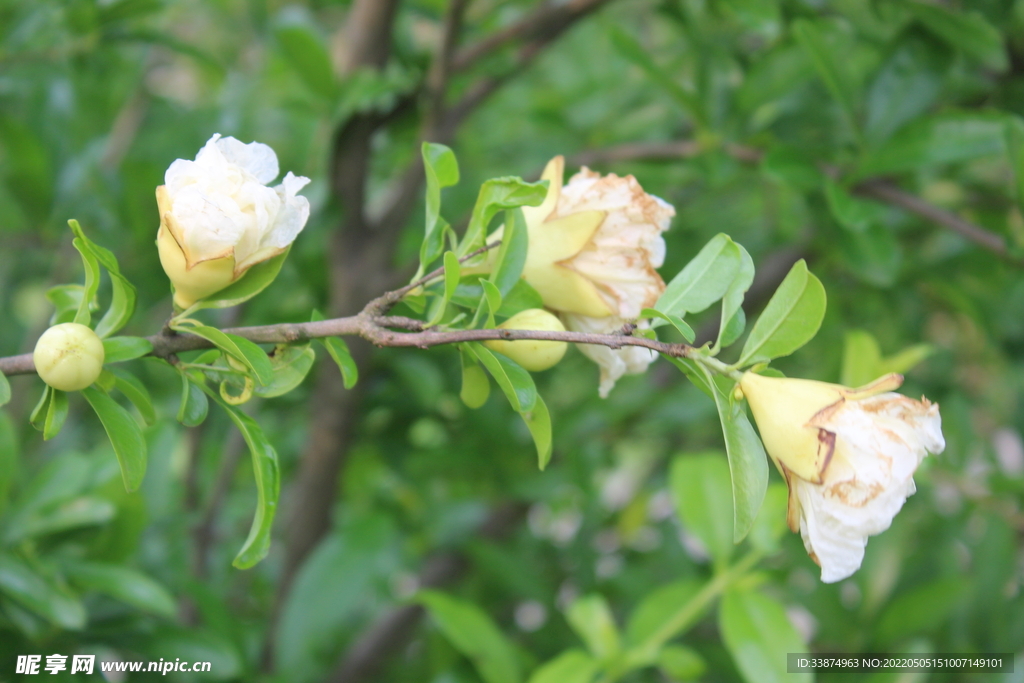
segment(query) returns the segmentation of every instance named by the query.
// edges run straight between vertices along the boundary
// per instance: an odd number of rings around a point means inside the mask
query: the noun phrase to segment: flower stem
[[[727,376],[737,381],[742,380],[743,373],[712,357],[697,353],[691,356],[691,359],[704,365],[710,371],[719,374]]]

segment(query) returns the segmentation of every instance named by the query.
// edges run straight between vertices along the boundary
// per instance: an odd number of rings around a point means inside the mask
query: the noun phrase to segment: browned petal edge
[[[801,505],[796,493],[793,481],[794,475],[779,461],[778,465],[786,481],[789,494],[787,508],[787,525],[791,531],[795,533],[799,532],[800,527]]]
[[[187,247],[183,244],[182,239],[177,235],[181,230],[180,226],[170,210],[164,214],[162,225],[165,225],[184,255],[186,263],[186,270],[191,270],[197,265],[205,261],[214,260],[222,258],[233,257],[234,251],[234,247],[227,247],[221,252],[199,259],[194,259]]]

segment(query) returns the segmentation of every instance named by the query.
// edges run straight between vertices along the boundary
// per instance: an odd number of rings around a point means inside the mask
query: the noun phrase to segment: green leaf
[[[8,553],[0,553],[0,591],[22,606],[62,628],[75,630],[83,628],[86,622],[86,611],[81,602],[68,591],[56,584],[21,560]]]
[[[736,92],[736,102],[745,112],[752,113],[761,108],[769,110],[778,108],[770,106],[772,102],[786,97],[815,75],[815,69],[805,50],[798,45],[787,41],[778,44],[769,50],[760,58],[752,61],[751,67],[745,75],[742,84]]]
[[[699,538],[715,561],[716,566],[724,566],[733,552],[733,510],[729,468],[726,459],[721,452],[709,451],[696,454],[678,456],[673,460],[670,478],[670,485],[677,512],[685,528]]]
[[[527,255],[528,249],[528,231],[523,211],[517,208],[506,212],[501,246],[499,248],[495,264],[489,279],[498,289],[503,297],[511,290],[520,279]]]
[[[50,320],[51,325],[73,321],[79,308],[83,304],[85,288],[81,285],[69,284],[56,286],[49,289],[46,294],[46,298],[55,305],[55,310]],[[86,302],[87,306],[93,302]]]
[[[536,669],[530,677],[528,683],[591,683],[599,668],[599,663],[584,651],[577,649],[571,649],[563,652],[559,655]]]
[[[738,365],[745,365],[773,359],[791,354],[812,339],[819,328],[825,313],[826,301],[825,291],[819,280],[807,270],[805,260],[797,261],[776,291],[755,324],[745,344]]]
[[[98,261],[82,238],[75,238],[72,245],[80,252],[85,272],[85,283],[83,291],[83,295],[73,321],[88,326],[91,322],[90,307],[97,293],[100,281],[100,267]]]
[[[737,340],[742,334],[745,328],[746,318],[742,306],[746,293],[752,284],[755,274],[754,262],[747,251],[741,245],[737,244],[740,254],[740,265],[734,278],[726,290],[722,298],[722,307],[718,337],[712,349],[712,353],[716,353],[720,348],[727,347]]]
[[[104,338],[122,328],[130,319],[134,312],[136,301],[136,291],[134,286],[122,275],[116,258],[112,252],[88,239],[77,220],[72,219],[67,222],[76,236],[76,246],[86,259],[83,249],[89,252],[93,258],[107,270],[112,282],[112,300],[109,308],[95,328],[97,335]],[[97,264],[95,286],[91,288],[88,273],[85,289],[85,300],[91,301],[98,287],[99,272]]]
[[[739,248],[727,235],[720,233],[710,240],[692,260],[673,278],[657,301],[654,308],[666,314],[679,316],[704,310],[723,297],[739,271],[742,260]]]
[[[774,482],[767,487],[765,494],[764,501],[751,529],[749,536],[750,543],[757,549],[766,554],[775,553],[779,548],[779,542],[787,530],[788,488],[784,483]]]
[[[141,337],[120,336],[103,339],[104,355],[104,364],[118,363],[142,357],[152,352],[153,348],[152,343]]]
[[[420,266],[413,280],[419,279],[433,261],[440,256],[443,246],[443,233],[447,223],[440,218],[441,190],[446,187],[454,185],[459,182],[459,172],[457,160],[451,149],[441,144],[424,142],[421,151],[426,178],[425,221],[425,234],[420,253]]]
[[[619,54],[640,68],[651,80],[673,98],[688,113],[699,123],[705,122],[706,118],[702,104],[698,95],[683,87],[665,70],[655,63],[650,56],[647,48],[642,45],[630,35],[620,28],[613,26],[610,33],[613,46]]]
[[[258,384],[266,386],[273,380],[273,367],[265,352],[256,344],[239,336],[227,333],[210,326],[189,324],[180,326],[181,331],[194,334],[208,340],[224,353],[241,363],[252,373]]]
[[[344,387],[349,390],[358,382],[358,368],[344,340],[339,337],[332,336],[319,339],[337,365],[342,375]],[[323,315],[314,309],[311,320],[315,322],[324,320]]]
[[[825,193],[828,205],[832,215],[842,227],[855,233],[864,233],[872,224],[880,219],[880,207],[871,202],[853,197],[846,189],[831,180],[825,179]]]
[[[433,619],[447,639],[456,649],[471,660],[485,683],[517,683],[522,679],[513,647],[487,614],[475,605],[435,591],[421,591],[415,599],[427,608]]]
[[[668,645],[662,649],[658,657],[657,664],[672,680],[684,681],[697,680],[706,671],[707,666],[704,660],[697,652],[690,648],[678,645]]]
[[[544,307],[543,300],[539,293],[525,280],[521,278],[516,282],[508,293],[502,298],[500,306],[495,315],[502,318],[508,318],[524,310]]]
[[[283,395],[295,389],[305,378],[309,372],[315,360],[315,353],[310,343],[306,342],[302,344],[278,344],[269,357],[273,368],[273,374],[271,382],[265,386],[257,386],[254,391],[257,395],[267,398]]]
[[[262,560],[269,552],[272,527],[280,495],[280,473],[277,453],[255,420],[237,408],[226,403],[208,387],[202,386],[203,391],[224,409],[241,433],[251,453],[254,474],[257,490],[257,506],[248,537],[231,564],[238,569],[248,569]]]
[[[517,364],[500,353],[494,353],[479,343],[469,343],[464,346],[479,360],[495,379],[516,412],[523,413],[533,410],[538,398],[535,385],[530,373]]]
[[[135,375],[121,368],[111,368],[107,370],[114,375],[116,388],[136,407],[147,425],[151,426],[156,423],[157,417],[148,390]]]
[[[0,371],[0,407],[6,405],[11,399],[11,390],[9,382],[5,374]]]
[[[177,605],[173,597],[163,586],[139,571],[120,565],[91,562],[73,562],[64,567],[72,583],[83,589],[99,592],[144,611],[173,620],[177,612]]]
[[[807,647],[787,617],[784,608],[773,599],[751,590],[732,589],[726,592],[722,600],[719,613],[719,629],[726,646],[744,679],[750,683],[810,683],[813,679],[813,673],[787,673],[787,653],[807,652]]]
[[[48,405],[44,424],[43,435],[44,440],[49,440],[58,434],[64,423],[68,414],[68,400],[66,392],[54,389]]]
[[[817,189],[822,183],[824,176],[806,150],[783,145],[776,145],[764,155],[761,164],[761,169],[763,173],[775,180],[803,192],[809,192]]]
[[[601,595],[593,594],[578,598],[567,609],[566,618],[574,631],[586,645],[590,652],[598,659],[614,657],[621,649],[620,636],[609,606]]]
[[[677,316],[663,313],[655,309],[645,308],[640,313],[640,319],[656,318],[672,324],[688,343],[693,343],[695,338],[695,332],[687,323]]]
[[[4,544],[13,545],[25,540],[63,532],[73,529],[109,523],[115,516],[117,511],[113,503],[105,499],[89,496],[80,496],[51,507],[19,515],[17,525],[8,526],[3,535]]]
[[[427,323],[428,327],[433,326],[440,322],[444,315],[447,309],[447,305],[459,284],[461,273],[461,267],[458,257],[453,251],[448,251],[444,253],[443,261],[444,267],[444,283],[443,296],[437,304],[434,315]]]
[[[17,432],[9,416],[4,411],[0,411],[0,516],[4,513],[7,506],[9,494],[18,474],[18,449]]]
[[[798,19],[790,25],[794,37],[808,55],[819,77],[835,100],[839,104],[854,135],[858,135],[857,122],[857,92],[852,79],[838,52],[830,47],[829,42],[817,24],[805,19]]]
[[[187,372],[181,372],[182,392],[176,419],[185,426],[190,427],[198,426],[206,419],[208,411],[208,400],[200,385],[204,382],[201,378],[191,380]]]
[[[691,611],[686,609],[701,590],[703,584],[693,579],[685,579],[658,587],[647,594],[630,616],[626,630],[626,641],[635,653],[631,655],[639,661],[652,661],[665,642],[682,634],[702,618],[705,610],[695,610]]]
[[[903,125],[924,113],[934,104],[941,91],[945,75],[951,64],[949,51],[940,49],[931,42],[912,34],[903,38],[878,71],[868,89],[866,107],[865,136],[876,146],[885,141]]]
[[[529,183],[517,177],[501,177],[485,181],[482,185],[464,237],[456,253],[459,257],[463,257],[484,246],[488,228],[494,217],[501,211],[513,209],[523,206],[540,206],[547,194],[549,183],[545,180]]]
[[[929,31],[952,47],[960,50],[968,57],[995,71],[1005,71],[1009,64],[1002,36],[999,30],[987,22],[982,14],[976,11],[953,11],[937,4],[915,0],[909,0],[903,4]]]
[[[490,393],[490,384],[486,373],[476,360],[474,355],[460,346],[460,354],[462,369],[462,381],[460,397],[464,404],[471,409],[477,409],[485,404]]]
[[[738,544],[749,532],[761,508],[768,482],[767,456],[762,443],[753,428],[740,401],[731,401],[731,394],[735,384],[733,380],[720,376],[712,378],[708,374],[708,379],[715,387],[715,397],[726,446],[732,483],[733,517],[733,541]]]
[[[230,285],[198,303],[198,309],[213,308],[223,308],[235,306],[252,298],[268,287],[277,277],[290,251],[291,245],[279,255],[250,267],[241,278]]]
[[[55,390],[47,384],[40,398],[30,415],[30,424],[37,430],[41,432],[44,430],[46,420],[51,399]]]
[[[854,232],[846,231],[840,234],[838,245],[843,263],[859,278],[872,286],[885,288],[892,287],[898,280],[902,258],[902,248],[893,231],[878,223],[870,223],[863,232]]]
[[[958,607],[968,601],[973,585],[962,576],[946,576],[922,583],[899,593],[889,601],[878,620],[877,630],[874,635],[876,642],[899,642],[911,636],[921,633],[933,632],[947,622]]]
[[[295,71],[303,82],[313,93],[326,100],[332,100],[338,94],[338,85],[335,79],[332,64],[326,48],[311,29],[295,24],[277,28],[274,33],[281,52],[289,64]]]
[[[697,363],[691,359],[683,358],[676,358],[665,355],[663,357],[682,371],[693,384],[710,398],[714,399],[714,392],[713,387],[709,382],[708,378]]]
[[[844,337],[844,348],[840,384],[851,387],[862,386],[888,373],[906,373],[933,352],[931,347],[925,343],[909,347],[889,358],[883,358],[877,340],[868,332],[861,330],[849,330]]]
[[[544,470],[549,462],[552,454],[552,425],[549,411],[542,397],[538,394],[534,405],[531,411],[520,413],[533,438],[538,455],[538,465],[540,470]]]
[[[128,412],[105,393],[94,387],[88,387],[81,392],[98,416],[111,442],[119,463],[123,480],[126,488],[129,492],[137,490],[141,483],[146,469],[147,445],[140,428],[133,417]]]
[[[914,171],[924,167],[962,162],[981,157],[1003,154],[1005,142],[1005,116],[1001,114],[991,114],[979,112],[953,112],[938,114],[916,120],[900,130],[881,147],[867,155],[857,169],[857,178]]]

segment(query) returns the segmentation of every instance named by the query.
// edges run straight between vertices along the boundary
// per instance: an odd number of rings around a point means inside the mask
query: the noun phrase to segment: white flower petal
[[[216,139],[216,146],[223,156],[227,163],[237,166],[256,178],[261,184],[266,184],[274,180],[279,174],[279,166],[276,154],[268,145],[257,142],[246,144],[232,137]]]
[[[580,351],[600,367],[600,377],[599,394],[601,398],[606,398],[619,378],[626,374],[639,374],[645,372],[647,368],[656,358],[656,354],[649,349],[635,346],[627,346],[616,350],[604,346],[588,344],[577,344]],[[579,332],[601,334],[607,334],[619,330],[628,321],[615,316],[600,318],[570,314],[563,314],[562,319],[567,329]]]

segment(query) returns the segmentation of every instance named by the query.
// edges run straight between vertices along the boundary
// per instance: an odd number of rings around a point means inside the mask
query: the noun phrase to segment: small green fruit
[[[513,341],[491,340],[483,343],[488,349],[502,354],[514,361],[527,370],[535,372],[551,368],[563,358],[567,348],[567,343],[558,341],[518,340]],[[497,329],[553,331],[565,331],[563,324],[556,316],[543,309],[528,309],[518,313],[499,325]]]
[[[62,323],[49,328],[38,340],[33,353],[33,359],[36,370],[45,383],[54,388],[63,391],[77,391],[87,387],[97,380],[101,373],[105,356],[103,343],[93,330],[86,326],[78,323]]]

